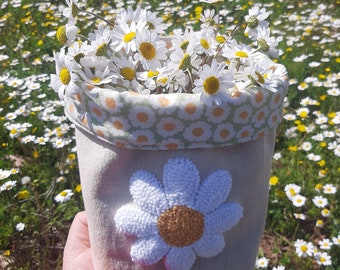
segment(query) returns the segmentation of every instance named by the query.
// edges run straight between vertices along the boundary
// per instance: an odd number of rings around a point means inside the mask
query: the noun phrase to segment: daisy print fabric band
[[[205,258],[214,257],[224,249],[225,245],[223,233],[235,226],[243,216],[243,207],[235,202],[225,202],[231,190],[232,180],[228,171],[219,169],[213,172],[201,182],[198,170],[191,160],[179,156],[168,160],[164,167],[162,183],[150,172],[144,169],[136,171],[130,179],[130,192],[133,199],[132,203],[123,206],[117,210],[114,219],[117,229],[124,234],[136,236],[137,240],[131,247],[130,255],[133,261],[142,265],[152,265],[163,259],[166,269],[171,270],[190,270],[198,256]]]
[[[96,87],[89,90],[84,90],[64,97],[66,103],[65,110],[67,115],[77,127],[86,131],[111,144],[125,148],[146,149],[155,150],[159,149],[166,150],[204,148],[230,145],[258,139],[266,135],[279,124],[282,114],[282,107],[287,88],[287,80],[286,71],[281,65],[271,62],[270,69],[276,74],[278,78],[275,92],[259,87],[253,87],[245,91],[228,91],[220,105],[203,103],[199,94],[180,93],[151,95],[147,95],[131,91],[120,92],[116,90]]]

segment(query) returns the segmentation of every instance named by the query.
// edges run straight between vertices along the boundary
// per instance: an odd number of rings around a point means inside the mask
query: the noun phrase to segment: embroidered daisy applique
[[[164,167],[162,184],[150,171],[142,169],[135,172],[130,179],[130,192],[134,202],[123,206],[117,210],[114,220],[118,230],[127,235],[133,235],[138,238],[131,248],[130,254],[133,261],[142,265],[152,265],[163,259],[167,270],[189,270],[195,262],[197,256],[207,258],[215,256],[224,249],[225,243],[223,233],[229,230],[239,222],[243,215],[243,207],[235,202],[225,202],[231,190],[232,179],[228,171],[219,169],[213,172],[204,180],[200,181],[199,171],[189,159],[178,157],[168,160]]]

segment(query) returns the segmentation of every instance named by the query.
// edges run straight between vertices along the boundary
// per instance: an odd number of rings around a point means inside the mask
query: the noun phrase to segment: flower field
[[[75,214],[84,209],[77,163],[76,148],[72,125],[64,114],[63,103],[50,85],[50,74],[55,74],[54,52],[59,51],[62,45],[57,41],[56,35],[58,28],[66,23],[62,13],[67,4],[61,0],[55,2],[20,0],[7,0],[1,2],[0,19],[0,269],[60,269],[62,264],[62,254],[69,227]],[[290,86],[284,109],[284,118],[277,131],[277,140],[270,183],[268,213],[266,226],[255,269],[340,269],[340,97],[340,0],[258,1],[270,14],[271,34],[279,40],[277,62],[285,65],[288,69]],[[83,9],[112,21],[117,8],[138,3],[144,7],[161,14],[170,34],[178,28],[185,27],[200,29],[200,16],[212,5],[198,1],[129,1],[125,3],[118,1],[88,0],[85,6],[82,1],[77,1]],[[231,30],[238,24],[240,29],[246,27],[244,17],[255,2],[242,0],[230,1],[225,0],[220,11],[225,27],[221,25],[221,32]],[[92,15],[92,20],[83,20],[80,13],[78,27],[86,33],[98,19]],[[243,31],[234,34],[243,40]]]

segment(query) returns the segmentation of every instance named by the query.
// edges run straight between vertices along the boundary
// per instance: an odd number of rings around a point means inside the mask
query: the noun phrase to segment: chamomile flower
[[[317,206],[319,208],[323,208],[328,205],[328,199],[321,196],[315,196],[312,200],[315,206]]]
[[[59,27],[56,32],[56,37],[59,42],[64,45],[69,45],[73,43],[76,39],[77,38],[78,28],[75,24],[77,22],[73,19],[70,19],[67,24]]]
[[[339,246],[340,246],[340,233],[337,237],[333,237],[332,240],[334,245]]]
[[[163,34],[165,29],[166,29],[166,25],[165,25],[163,20],[159,17],[157,17],[156,13],[146,10],[142,9],[144,10],[141,10],[141,15],[140,17],[142,22],[145,22],[147,29],[152,32],[159,34]]]
[[[206,9],[202,15],[201,13],[200,21],[202,22],[201,27],[203,29],[209,31],[213,30],[219,23],[219,16],[217,13],[215,16],[215,10]]]
[[[327,254],[329,253],[323,252],[318,252],[314,254],[314,257],[317,263],[317,264],[321,265],[328,266],[332,264],[331,256],[329,255]]]
[[[314,251],[314,245],[310,242],[306,242],[306,241],[301,239],[297,239],[294,244],[295,250],[295,251],[298,256],[303,258],[308,256],[312,256]]]
[[[62,101],[66,92],[69,92],[70,94],[79,92],[79,88],[76,83],[79,78],[75,71],[77,66],[74,60],[69,56],[65,54],[65,50],[61,50],[61,51],[54,54],[56,66],[56,74],[51,74],[51,80],[50,85],[53,89],[59,96]]]
[[[286,195],[291,201],[293,198],[293,197],[299,194],[301,190],[301,187],[293,183],[294,184],[289,184],[285,186],[284,190],[286,194]]]
[[[330,239],[326,238],[322,240],[321,240],[318,242],[320,249],[325,250],[330,250],[333,244]]]
[[[7,191],[10,190],[11,190],[16,186],[17,182],[15,181],[11,181],[11,180],[6,182],[0,186],[0,192],[7,190]]]
[[[262,268],[264,269],[268,267],[269,261],[267,258],[263,257],[260,257],[262,258],[258,258],[256,261],[256,265],[254,265],[258,268],[262,269]]]
[[[269,23],[265,20],[268,18],[269,14],[265,9],[266,8],[260,8],[260,4],[255,4],[249,11],[247,15],[245,16],[245,20],[247,24],[245,31],[250,37],[256,37],[257,33],[257,29],[262,26],[264,27],[268,27]]]
[[[300,207],[304,206],[306,201],[306,197],[299,194],[298,194],[292,198],[292,202],[295,207]]]
[[[242,43],[240,44],[235,41],[236,40],[231,40],[229,43],[224,46],[222,52],[222,56],[226,58],[230,61],[231,61],[231,66],[235,66],[239,64],[239,62],[244,64],[248,63],[250,57],[252,53],[252,51],[251,47],[247,45]]]
[[[6,170],[0,169],[0,180],[6,179],[7,178],[12,174],[10,170]]]
[[[78,72],[83,81],[82,85],[83,89],[90,91],[95,87],[111,83],[111,82],[116,83],[117,75],[111,72],[109,63],[109,60],[103,57],[95,56],[88,56],[90,57],[80,58],[80,62],[83,67],[83,70],[79,70]]]
[[[166,43],[158,37],[156,33],[152,33],[144,28],[138,34],[136,38],[137,53],[135,55],[135,60],[140,61],[144,69],[148,69],[155,70],[161,67],[161,62],[167,59],[166,52]]]
[[[57,202],[63,203],[68,201],[69,200],[70,200],[73,195],[73,193],[71,189],[66,189],[64,190],[54,197],[54,200]]]
[[[195,88],[193,88],[193,92],[196,93],[201,94],[201,100],[205,103],[209,105],[214,103],[218,105],[227,100],[228,98],[227,90],[234,86],[233,79],[233,73],[225,69],[226,66],[223,62],[219,64],[215,58],[210,65],[205,64],[202,69],[199,73],[199,78],[194,81]]]
[[[16,224],[15,228],[17,232],[18,231],[19,232],[24,230],[25,228],[25,224],[21,222],[17,224]]]
[[[120,23],[116,25],[112,31],[112,36],[114,40],[113,44],[114,46],[114,50],[117,52],[123,49],[124,49],[127,55],[131,51],[135,52],[137,49],[136,45],[136,41],[137,29],[142,29],[146,23],[142,21],[137,22],[133,21],[129,24],[128,25],[125,21],[121,21]]]
[[[277,58],[279,54],[279,52],[277,48],[276,47],[278,46],[278,42],[275,37],[270,36],[270,29],[267,27],[263,27],[263,26],[258,28],[258,32],[256,38],[256,42],[259,50],[265,53],[274,58]]]
[[[103,24],[99,24],[98,29],[96,29],[93,33],[89,33],[88,37],[91,45],[89,48],[92,48],[92,52],[88,51],[88,55],[103,56],[111,56],[111,54],[114,50],[113,37],[111,30],[112,29],[108,26],[105,27]]]
[[[326,194],[335,194],[337,191],[336,185],[335,187],[333,184],[325,184],[323,187],[323,193]]]

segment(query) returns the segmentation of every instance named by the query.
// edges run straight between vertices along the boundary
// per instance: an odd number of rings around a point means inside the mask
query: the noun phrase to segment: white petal
[[[164,167],[163,181],[164,187],[164,191],[169,201],[170,206],[179,205],[183,205],[194,206],[194,200],[199,184],[200,180],[199,173],[196,167],[189,159],[177,157],[170,159]]]
[[[168,203],[160,183],[155,176],[151,173],[145,170],[139,170],[132,175],[130,182],[130,192],[133,198],[135,203],[139,205],[141,209],[149,213],[158,216],[162,212],[169,208]]]
[[[205,217],[205,231],[211,233],[221,233],[229,230],[239,222],[243,215],[243,207],[237,203],[227,203],[220,205],[217,209],[211,212],[207,215]]]
[[[165,261],[166,269],[169,270],[190,270],[195,261],[196,257],[196,256],[191,246],[187,246],[187,247],[180,248],[172,247],[171,249],[166,256]]]
[[[137,207],[133,205],[125,205],[120,208],[117,211],[114,218],[114,221],[118,230],[126,234],[133,235],[140,237],[146,237],[154,234],[158,231],[157,224],[157,218],[141,210]]]
[[[213,210],[221,204],[224,203],[228,196],[231,189],[231,177],[229,173],[224,170],[216,170],[208,176],[206,180],[203,181],[197,193],[195,204],[195,209],[205,214],[206,214]]]
[[[168,251],[170,247],[166,244],[164,242],[159,236],[154,236],[154,237],[146,239],[138,239],[131,247],[131,249],[130,254],[133,261],[143,265],[150,265],[155,263],[162,259],[164,256]]]
[[[202,236],[202,238],[195,243],[193,245],[194,250],[196,251],[197,255],[202,257],[207,258],[215,256],[221,252],[224,248],[225,247],[225,243],[224,238],[222,234],[211,234],[207,233]]]

